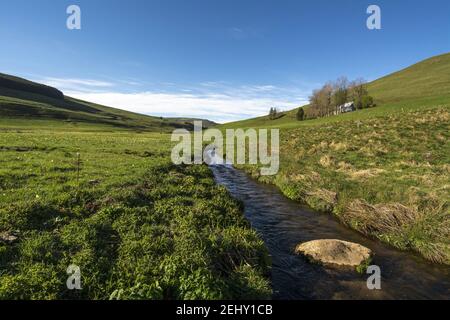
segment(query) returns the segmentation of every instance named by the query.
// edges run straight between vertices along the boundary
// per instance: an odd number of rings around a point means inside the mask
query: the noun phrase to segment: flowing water
[[[234,197],[240,199],[245,204],[245,215],[253,227],[263,238],[272,258],[272,284],[274,292],[274,299],[450,299],[450,267],[428,263],[422,258],[410,252],[401,252],[376,241],[368,239],[339,223],[333,215],[318,213],[286,198],[273,186],[259,184],[244,173],[228,165],[211,165],[217,183],[224,185]],[[359,243],[371,249],[375,254],[372,264],[378,265],[381,269],[381,290],[368,290],[366,282],[369,275],[359,274],[352,270],[328,268],[309,263],[306,259],[293,253],[296,244],[316,239],[339,239]]]

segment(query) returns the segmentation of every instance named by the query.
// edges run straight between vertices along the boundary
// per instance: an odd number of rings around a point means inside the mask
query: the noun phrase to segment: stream
[[[235,169],[230,165],[211,165],[216,182],[226,187],[233,196],[243,202],[245,207],[245,216],[264,241],[272,258],[272,283],[274,299],[446,299],[450,299],[450,267],[430,263],[412,252],[403,252],[387,246],[378,241],[369,239],[342,225],[333,215],[316,212],[283,196],[276,187],[258,183],[243,172]],[[371,249],[375,254],[372,264],[381,267],[381,290],[368,290],[366,282],[370,275],[359,274],[355,271],[329,268],[310,263],[304,258],[293,253],[296,244],[317,239],[339,239],[359,243]]]

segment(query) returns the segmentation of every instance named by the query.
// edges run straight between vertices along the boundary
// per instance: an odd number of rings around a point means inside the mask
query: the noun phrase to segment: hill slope
[[[450,101],[450,53],[445,54],[433,57],[418,63],[400,71],[389,75],[372,82],[367,86],[370,93],[380,105],[401,106],[406,104],[421,105],[433,105],[447,103]]]
[[[436,56],[420,62],[402,70],[386,76],[369,83],[367,87],[370,95],[373,96],[378,107],[364,110],[360,110],[355,112],[311,121],[300,122],[295,119],[297,109],[284,112],[281,117],[275,120],[270,120],[268,116],[264,116],[225,124],[224,127],[234,128],[241,127],[292,127],[313,125],[317,123],[322,123],[353,119],[359,119],[370,118],[374,116],[383,116],[389,113],[395,113],[402,109],[415,110],[427,107],[448,104],[450,103],[450,52],[442,55]]]
[[[192,119],[187,118],[179,119],[167,119],[138,114],[71,98],[66,96],[60,91],[54,88],[20,78],[0,73],[0,124],[12,126],[16,123],[21,125],[41,123],[39,124],[61,125],[70,123],[75,125],[82,124],[88,124],[99,127],[103,126],[137,130],[158,131],[168,131],[179,127],[190,129],[192,125]]]

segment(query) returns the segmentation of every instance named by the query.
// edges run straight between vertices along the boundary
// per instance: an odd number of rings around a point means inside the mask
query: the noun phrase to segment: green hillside
[[[300,122],[296,120],[296,113],[297,109],[283,112],[279,118],[275,120],[270,120],[268,116],[264,116],[225,124],[224,127],[230,128],[247,127],[276,127],[285,128],[314,125],[319,123],[323,123],[370,118],[374,116],[384,116],[388,114],[406,111],[411,111],[435,106],[448,104],[450,101],[450,53],[436,56],[418,63],[407,68],[374,81],[367,85],[369,94],[374,97],[377,107],[358,111],[346,114],[308,121]]]
[[[176,128],[192,128],[192,119],[187,118],[179,119],[168,119],[138,114],[71,98],[66,96],[60,91],[54,88],[20,78],[0,73],[0,126],[5,127],[19,127],[35,125],[48,126],[83,126],[91,129],[116,128],[151,131],[170,131]]]
[[[368,89],[370,93],[376,100],[379,105],[387,105],[395,107],[410,105],[418,106],[419,105],[434,105],[448,103],[450,100],[450,53],[436,56],[418,63],[405,69],[377,80],[368,85]]]

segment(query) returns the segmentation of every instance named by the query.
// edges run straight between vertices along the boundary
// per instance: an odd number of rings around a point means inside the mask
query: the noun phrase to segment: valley
[[[273,119],[267,116],[221,125],[205,122],[223,132],[227,129],[280,129],[280,169],[276,175],[262,176],[259,164],[236,164],[236,168],[195,165],[176,165],[170,159],[175,144],[170,135],[175,129],[192,130],[195,119],[150,117],[70,98],[56,89],[6,75],[0,76],[0,299],[243,299],[442,298],[447,294],[450,259],[449,165],[450,161],[450,53],[432,58],[367,84],[367,88],[378,107],[333,116],[297,121],[295,108]],[[374,262],[387,272],[383,279],[388,288],[382,293],[365,289],[365,277],[355,272],[343,273],[311,264],[292,253],[298,242],[327,237],[343,238],[364,243],[376,252]],[[80,267],[82,291],[66,288],[67,267],[73,264]]]

